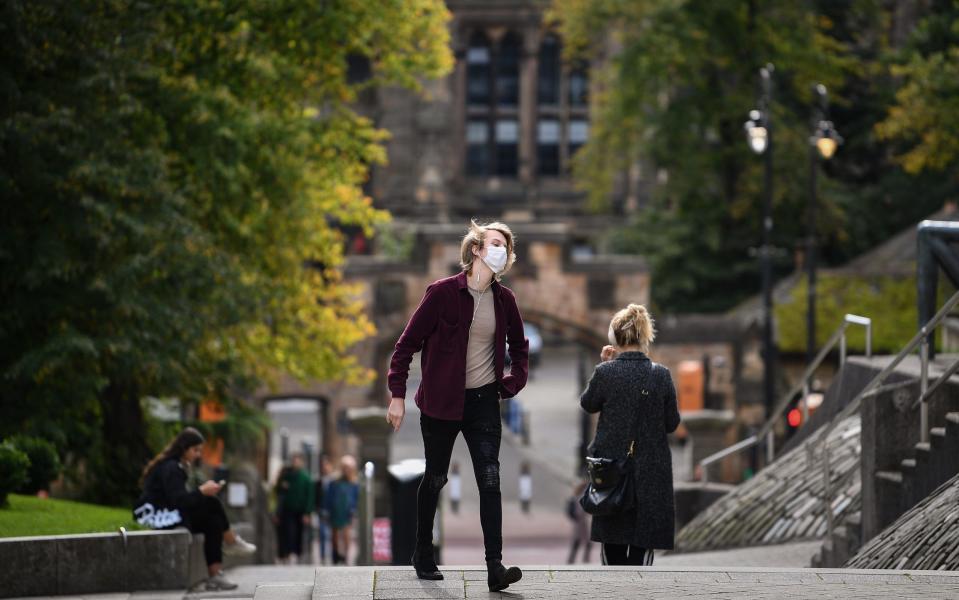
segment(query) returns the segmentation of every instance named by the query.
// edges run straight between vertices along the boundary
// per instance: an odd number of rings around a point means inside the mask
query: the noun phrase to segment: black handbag
[[[586,457],[587,472],[589,476],[589,482],[580,500],[581,505],[585,512],[595,516],[606,516],[626,512],[635,507],[634,459],[633,454],[635,442],[633,442],[626,457],[617,459]]]
[[[633,509],[636,503],[634,464],[635,437],[634,437],[626,456],[618,459],[595,457],[586,457],[586,464],[589,481],[579,501],[584,511],[594,516],[608,516],[627,512]],[[636,410],[637,418],[632,429],[635,436],[638,428],[638,410]],[[641,389],[642,396],[649,395],[644,385]]]

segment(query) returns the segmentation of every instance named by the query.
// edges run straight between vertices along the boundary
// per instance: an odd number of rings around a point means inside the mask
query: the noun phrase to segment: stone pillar
[[[693,445],[693,450],[691,459],[692,467],[692,472],[695,476],[695,469],[700,461],[710,455],[727,447],[726,434],[734,420],[734,413],[730,411],[707,410],[701,410],[682,413],[682,422],[688,432]],[[713,464],[710,468],[710,477],[714,482],[718,477],[721,466]]]
[[[538,55],[540,36],[539,27],[528,27],[523,33],[523,46],[520,69],[520,95],[519,118],[520,133],[519,148],[519,173],[520,181],[525,187],[535,183],[536,163],[536,138]]]
[[[446,178],[455,188],[462,187],[465,183],[466,123],[466,56],[468,44],[467,33],[455,28],[451,33],[455,64],[453,72],[448,79],[448,85],[451,86],[450,94],[453,116],[449,134],[452,138],[449,145],[452,155],[449,160],[452,173]]]
[[[359,447],[357,459],[359,471],[362,471],[367,461],[373,462],[375,467],[374,486],[374,516],[384,516],[389,514],[389,499],[387,495],[387,470],[390,460],[390,442],[391,428],[386,419],[387,409],[383,407],[366,407],[349,409],[347,415],[352,431],[359,440]]]

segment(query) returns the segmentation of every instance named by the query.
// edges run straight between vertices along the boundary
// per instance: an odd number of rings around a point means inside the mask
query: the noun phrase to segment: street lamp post
[[[816,292],[817,242],[816,233],[817,179],[821,160],[829,160],[843,140],[836,131],[832,122],[826,119],[828,112],[828,95],[824,85],[818,84],[814,86],[815,100],[813,118],[813,134],[809,140],[809,157],[810,161],[809,182],[809,197],[807,215],[807,238],[805,263],[807,274],[807,364],[811,364],[816,353]]]
[[[760,251],[763,306],[763,349],[764,371],[763,381],[764,399],[767,415],[771,413],[775,402],[773,329],[772,324],[772,256],[771,237],[773,224],[772,213],[773,185],[773,139],[771,107],[772,97],[772,84],[771,77],[774,69],[772,64],[768,64],[760,70],[762,89],[759,107],[750,112],[750,120],[746,122],[745,127],[750,148],[757,154],[764,155],[764,190],[762,212],[762,245]],[[774,451],[771,435],[767,441],[767,462],[771,462]]]

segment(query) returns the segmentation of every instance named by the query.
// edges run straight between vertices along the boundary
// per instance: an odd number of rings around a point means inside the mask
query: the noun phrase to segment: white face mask
[[[610,326],[608,330],[608,339],[610,344],[614,346],[618,346],[615,336],[612,324],[610,324]]]
[[[507,261],[507,252],[505,247],[501,246],[495,246],[491,245],[488,248],[486,257],[483,258],[484,263],[496,274],[502,272],[506,265]]]

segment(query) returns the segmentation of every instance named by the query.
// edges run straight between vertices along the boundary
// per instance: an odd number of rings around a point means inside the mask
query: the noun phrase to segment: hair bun
[[[617,312],[612,319],[610,326],[617,345],[621,346],[630,345],[638,345],[646,351],[655,337],[655,332],[652,318],[647,308],[642,304],[630,303],[623,309]]]

